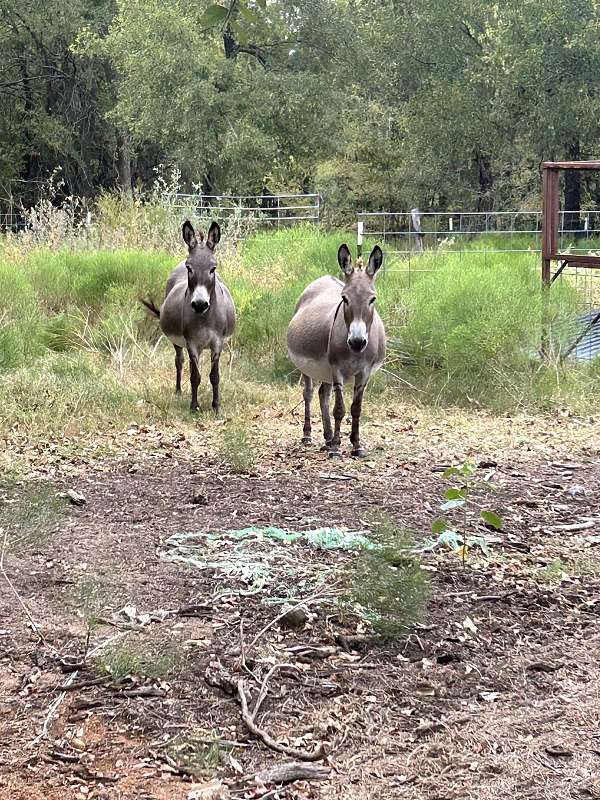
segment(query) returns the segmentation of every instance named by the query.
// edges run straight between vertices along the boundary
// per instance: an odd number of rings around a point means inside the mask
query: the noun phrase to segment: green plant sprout
[[[448,547],[460,555],[464,566],[469,549],[478,547],[486,557],[490,555],[489,543],[487,538],[469,532],[468,508],[475,505],[471,495],[475,486],[481,486],[489,490],[489,486],[476,479],[476,465],[471,462],[465,462],[458,466],[453,466],[443,471],[443,477],[447,479],[456,479],[460,484],[449,488],[443,493],[444,501],[439,508],[443,512],[450,512],[458,509],[462,511],[461,526],[456,525],[443,518],[438,518],[433,521],[431,528],[436,538],[428,540],[422,546],[421,551],[430,551],[442,546]],[[491,510],[478,508],[480,519],[489,526],[497,530],[501,530],[503,522],[500,516]]]

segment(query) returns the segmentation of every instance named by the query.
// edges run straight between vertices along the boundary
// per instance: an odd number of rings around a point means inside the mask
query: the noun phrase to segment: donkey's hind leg
[[[328,450],[331,446],[333,436],[333,432],[331,422],[330,413],[331,383],[322,383],[319,389],[319,398],[323,430],[323,434],[325,442],[323,449]]]
[[[176,395],[181,395],[182,391],[181,383],[184,360],[183,349],[180,345],[174,345],[175,351],[176,382],[176,387],[175,391]]]
[[[311,405],[313,393],[313,381],[308,375],[303,374],[304,387],[303,394],[305,411],[304,416],[303,436],[301,442],[303,444],[307,445],[311,443]]]

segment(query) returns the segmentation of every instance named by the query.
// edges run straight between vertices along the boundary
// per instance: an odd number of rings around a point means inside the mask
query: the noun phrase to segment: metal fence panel
[[[191,209],[199,216],[213,216],[219,219],[225,219],[233,215],[245,219],[249,219],[260,227],[276,227],[304,222],[319,223],[321,199],[319,194],[312,193],[308,194],[248,195],[227,195],[181,194],[173,195],[172,208]]]

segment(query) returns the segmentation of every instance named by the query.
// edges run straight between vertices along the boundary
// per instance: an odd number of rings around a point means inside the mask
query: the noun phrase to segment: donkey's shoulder
[[[165,295],[165,297],[168,296],[173,287],[178,283],[184,280],[187,280],[187,271],[185,263],[186,263],[184,259],[173,269],[167,280]]]

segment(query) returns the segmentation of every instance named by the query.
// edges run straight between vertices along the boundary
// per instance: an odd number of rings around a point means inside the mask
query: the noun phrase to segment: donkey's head
[[[185,263],[187,269],[188,289],[188,298],[194,311],[200,314],[206,313],[210,307],[215,285],[215,273],[217,264],[214,251],[220,239],[220,227],[215,221],[211,223],[205,244],[203,235],[200,231],[196,234],[191,223],[187,220],[182,227],[182,233],[184,241],[188,247],[188,253]]]
[[[347,343],[351,350],[357,353],[361,352],[367,347],[374,314],[374,308],[376,299],[375,284],[375,276],[383,261],[383,252],[379,246],[374,247],[369,257],[367,265],[363,268],[361,260],[355,269],[349,249],[346,244],[342,244],[338,251],[338,261],[345,278],[345,285],[342,291],[342,296],[344,319],[348,332]]]

